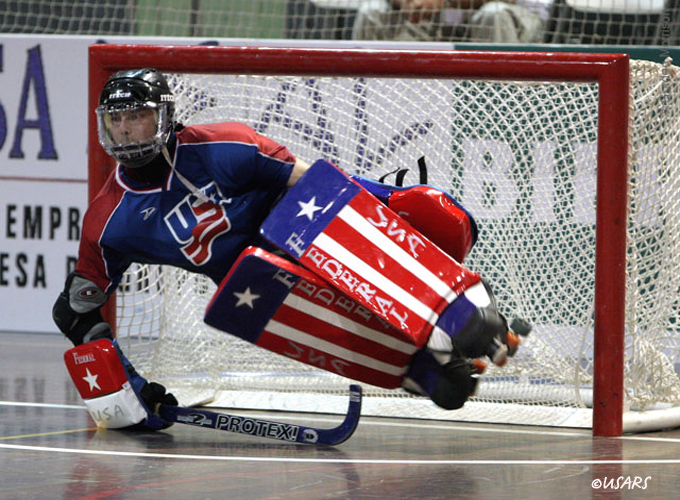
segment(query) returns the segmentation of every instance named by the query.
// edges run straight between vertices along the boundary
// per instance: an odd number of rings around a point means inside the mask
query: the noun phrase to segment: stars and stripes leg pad
[[[417,348],[411,337],[383,320],[353,298],[343,293],[301,266],[256,247],[250,247],[244,251],[223,281],[206,309],[205,322],[211,326],[279,354],[355,380],[387,388],[400,387],[412,357]]]
[[[424,346],[444,309],[469,287],[481,280],[480,276],[464,267],[434,244],[352,179],[328,162],[319,159],[287,193],[261,227],[261,233],[266,239],[286,252],[304,266],[395,327],[403,331],[419,347]]]

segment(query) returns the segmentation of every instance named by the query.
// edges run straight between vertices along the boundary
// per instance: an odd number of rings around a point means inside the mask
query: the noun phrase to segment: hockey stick
[[[168,421],[255,436],[264,437],[295,443],[300,443],[330,446],[341,444],[352,436],[358,424],[360,416],[362,397],[361,387],[357,385],[350,385],[350,397],[348,411],[343,421],[339,426],[328,429],[324,429],[239,416],[199,409],[161,404],[158,409],[159,415]]]

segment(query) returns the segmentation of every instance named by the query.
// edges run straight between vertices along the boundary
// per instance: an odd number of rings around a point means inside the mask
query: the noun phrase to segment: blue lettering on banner
[[[315,79],[309,79],[304,82],[304,88],[309,98],[315,118],[315,127],[303,121],[294,118],[284,110],[288,99],[288,95],[296,91],[296,86],[286,82],[282,84],[273,102],[265,107],[259,123],[258,132],[263,133],[270,122],[279,123],[286,127],[298,132],[330,161],[336,164],[338,163],[338,150],[328,120],[326,107],[325,107]]]
[[[368,113],[366,109],[368,101],[367,92],[367,79],[358,77],[352,91],[355,95],[354,120],[354,127],[358,141],[355,148],[355,155],[353,163],[357,172],[376,170],[383,166],[399,149],[413,143],[420,137],[425,137],[434,126],[433,120],[429,120],[407,124],[404,128],[393,135],[386,144],[380,144],[374,153],[367,147],[367,139],[369,134]]]
[[[356,96],[356,103],[353,114],[354,120],[354,127],[358,140],[355,149],[355,154],[354,165],[357,172],[367,171],[371,169],[371,161],[369,158],[370,152],[367,146],[367,139],[369,134],[368,115],[366,111],[367,100],[366,93],[366,87],[367,83],[365,78],[358,78],[353,87],[353,92]]]
[[[323,100],[323,93],[319,90],[319,80],[311,78],[304,81],[301,88],[306,94],[314,120],[304,121],[294,117],[285,109],[289,104],[289,96],[301,91],[298,85],[286,81],[281,84],[272,102],[264,108],[255,128],[258,133],[265,135],[270,124],[279,124],[300,134],[315,150],[319,151],[324,159],[336,165],[340,165],[340,153],[328,114],[328,105]],[[369,132],[367,105],[367,82],[365,78],[357,78],[352,90],[354,97],[353,125],[357,135],[357,141],[353,163],[358,171],[369,171],[373,168],[379,168],[401,148],[413,143],[417,138],[427,135],[434,125],[431,120],[406,124],[404,128],[389,138],[386,143],[377,145],[374,153],[367,145]]]
[[[9,157],[21,159],[25,157],[21,146],[24,130],[33,128],[40,130],[41,148],[38,154],[38,159],[58,159],[57,153],[55,149],[48,103],[45,78],[40,47],[39,45],[28,50],[28,56],[22,91],[14,141]],[[36,119],[30,119],[26,117],[28,100],[31,93],[31,86],[33,89],[35,102],[38,115]]]
[[[285,80],[278,83],[253,125],[257,132],[267,136],[273,126],[283,127],[295,133],[320,154],[316,157],[330,162],[346,171],[369,177],[381,174],[395,166],[390,164],[399,155],[399,151],[416,145],[435,131],[436,119],[428,116],[406,119],[386,139],[378,139],[373,132],[370,103],[375,97],[369,79],[360,77],[352,79],[350,88],[351,96],[341,103],[335,102],[334,97],[326,97],[325,80],[309,78],[297,83]],[[437,179],[442,185],[448,185],[451,192],[480,220],[492,220],[503,219],[513,213],[527,218],[532,223],[555,222],[564,217],[556,200],[555,187],[549,184],[543,189],[535,189],[530,199],[523,200],[526,206],[519,214],[518,201],[523,198],[517,178],[517,170],[521,169],[533,176],[527,182],[534,184],[550,177],[550,173],[557,165],[556,151],[557,143],[549,140],[540,140],[520,146],[502,138],[471,135],[460,138],[450,137],[457,153],[451,165],[435,165],[435,169],[454,167],[460,177],[453,185]],[[594,224],[595,184],[594,169],[576,168],[570,174],[574,189],[571,212],[567,214],[565,222]],[[591,165],[596,159],[595,142],[571,142],[565,158],[577,165]],[[353,150],[343,152],[333,128],[332,112],[336,109],[342,112],[341,117],[346,121],[351,115],[351,127],[354,143]],[[528,157],[529,165],[517,162],[517,147],[533,151]],[[299,109],[300,99],[308,109]]]

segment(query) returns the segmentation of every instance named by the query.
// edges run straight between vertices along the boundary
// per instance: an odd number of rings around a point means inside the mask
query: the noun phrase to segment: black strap
[[[400,169],[396,169],[396,170],[389,172],[385,174],[378,179],[378,182],[383,183],[385,183],[386,178],[395,173],[397,173],[401,170]]]
[[[419,174],[420,184],[427,184],[427,168],[424,155],[423,157],[422,155],[417,161],[419,170]]]
[[[404,179],[406,175],[409,171],[408,169],[397,169],[392,171],[385,174],[378,179],[378,182],[385,183],[385,181],[391,174],[396,174],[395,182],[395,186],[402,187],[404,183]],[[427,184],[427,168],[424,155],[417,160],[419,172],[419,184]]]

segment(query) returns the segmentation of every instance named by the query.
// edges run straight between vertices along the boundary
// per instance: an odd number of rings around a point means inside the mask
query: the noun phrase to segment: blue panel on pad
[[[209,325],[244,339],[255,344],[268,321],[272,318],[300,277],[279,267],[256,255],[246,255],[240,261],[217,292],[207,309],[204,320]]]
[[[318,160],[285,195],[261,226],[261,233],[264,238],[296,258],[300,258],[309,246],[334,218],[342,208],[362,189],[343,173],[331,164],[323,160]]]

